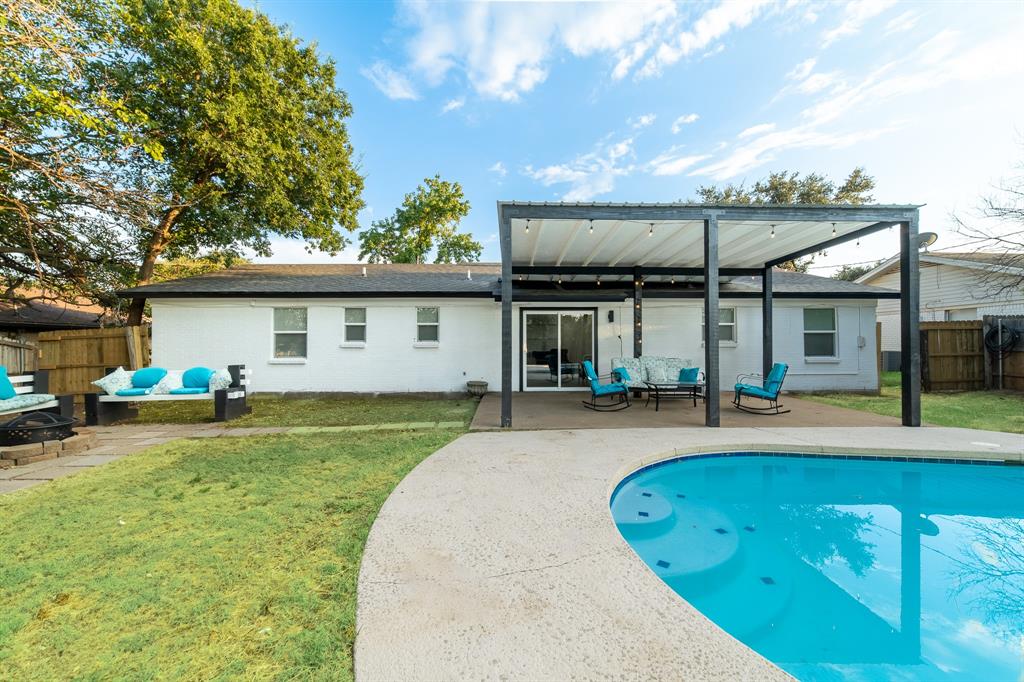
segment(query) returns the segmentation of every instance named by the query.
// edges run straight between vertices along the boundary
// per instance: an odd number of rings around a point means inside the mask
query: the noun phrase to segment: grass
[[[473,398],[448,399],[390,396],[383,397],[305,398],[287,398],[257,395],[247,398],[253,413],[231,421],[228,425],[240,427],[279,426],[342,426],[366,424],[452,421],[470,422],[479,401]],[[140,404],[139,416],[130,423],[188,424],[213,421],[213,401],[162,401]]]
[[[35,680],[64,679],[351,679],[358,570],[365,540],[380,506],[401,478],[424,458],[462,432],[431,430],[356,434],[281,435],[174,441],[65,480],[0,497],[0,515],[4,520],[3,559],[0,563],[0,669],[5,679]]]
[[[988,391],[973,391],[954,393],[921,393],[922,421],[929,424],[1017,433],[1024,433],[1024,395],[1019,393]],[[881,396],[842,394],[800,395],[801,398],[827,404],[896,417],[901,415],[900,372],[884,372],[882,379]]]

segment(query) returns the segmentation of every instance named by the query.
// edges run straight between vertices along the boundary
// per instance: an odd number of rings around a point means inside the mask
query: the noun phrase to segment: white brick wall
[[[500,389],[500,304],[488,299],[350,299],[153,299],[153,365],[181,369],[200,364],[215,367],[241,362],[254,369],[252,391],[327,391],[366,392],[462,391],[468,379],[488,380],[491,391]],[[839,316],[839,359],[828,363],[806,362],[803,356],[802,308],[823,305],[821,301],[775,300],[775,359],[791,365],[786,387],[795,390],[871,390],[877,386],[874,343],[875,301],[833,301]],[[645,350],[648,354],[678,356],[703,366],[700,299],[675,302],[645,301]],[[737,308],[737,344],[721,346],[721,385],[728,390],[737,374],[761,371],[761,338],[760,301],[723,299],[722,306]],[[616,304],[573,304],[561,309],[597,308],[598,335],[597,350],[598,371],[608,373],[611,357],[632,356],[632,300]],[[308,312],[308,348],[305,363],[280,364],[272,358],[273,307],[306,307]],[[416,306],[440,307],[440,343],[434,348],[416,347]],[[361,348],[344,347],[343,338],[343,310],[346,306],[367,308],[367,343]],[[520,345],[520,308],[552,308],[551,304],[516,304],[513,314],[513,382],[518,391],[522,353]],[[608,322],[608,311],[614,311],[614,322]],[[858,337],[863,337],[864,347],[858,349]]]

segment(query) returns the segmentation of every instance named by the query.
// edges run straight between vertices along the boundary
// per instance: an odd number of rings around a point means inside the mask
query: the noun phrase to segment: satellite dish
[[[926,249],[937,241],[938,235],[933,232],[925,232],[918,235],[918,246],[922,249]]]

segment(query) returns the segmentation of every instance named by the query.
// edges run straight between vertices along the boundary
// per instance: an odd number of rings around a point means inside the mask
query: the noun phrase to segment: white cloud
[[[906,31],[914,27],[920,17],[919,13],[912,10],[908,10],[898,15],[887,22],[884,31],[885,35]]]
[[[699,119],[699,115],[695,113],[689,113],[691,114],[682,115],[675,119],[671,127],[671,132],[674,134],[678,134],[684,125],[690,124],[695,122]]]
[[[378,61],[368,67],[361,68],[360,73],[374,84],[374,86],[389,98],[396,100],[408,99],[413,100],[418,99],[418,95],[408,77],[394,69],[384,61]]]
[[[454,71],[462,73],[477,92],[486,97],[512,102],[545,80],[555,51],[562,48],[578,58],[602,53],[619,54],[647,36],[659,25],[676,16],[676,5],[669,0],[653,0],[649,2],[612,3],[454,3],[406,2],[403,6],[404,20],[413,27],[414,35],[407,45],[411,69],[435,86]]]
[[[441,110],[442,114],[457,110],[463,107],[465,103],[465,97],[458,97],[447,101],[443,106]]]
[[[796,65],[786,76],[788,79],[800,81],[808,77],[812,72],[817,62],[817,58],[810,58]]]
[[[882,13],[894,4],[896,0],[856,0],[845,5],[842,21],[839,25],[824,32],[822,36],[823,47],[827,47],[840,38],[858,34],[866,22]]]
[[[652,175],[659,176],[669,176],[681,174],[687,169],[700,162],[710,157],[709,155],[691,154],[690,155],[680,154],[678,147],[674,147],[652,159],[649,163],[649,169]]]
[[[507,169],[502,161],[496,161],[492,166],[488,168],[488,171],[496,174],[500,178],[504,178],[507,174]]]
[[[637,73],[637,77],[649,77],[659,75],[664,68],[677,62],[695,52],[705,50],[712,42],[721,38],[734,28],[743,28],[752,22],[767,4],[766,0],[750,0],[743,2],[732,2],[726,1],[708,10],[695,22],[690,30],[683,31],[672,39],[661,43]]]
[[[536,168],[526,166],[522,173],[546,186],[565,184],[571,185],[561,198],[565,201],[587,201],[613,190],[616,178],[630,174],[636,169],[633,165],[621,163],[628,157],[633,157],[633,138],[627,138],[613,142],[607,136],[596,145],[593,151],[580,155],[565,163]]]
[[[740,132],[737,137],[741,139],[770,132],[774,130],[776,126],[774,123],[767,123],[763,124],[760,124],[749,127]]]
[[[654,123],[656,119],[656,115],[652,113],[648,114],[645,114],[635,118],[628,119],[627,122],[632,128],[639,129],[647,127]]]

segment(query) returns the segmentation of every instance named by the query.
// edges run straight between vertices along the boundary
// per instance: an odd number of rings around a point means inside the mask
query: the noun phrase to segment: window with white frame
[[[347,343],[365,343],[367,334],[366,313],[366,308],[345,308],[344,313],[344,341]]]
[[[719,343],[723,343],[733,344],[737,342],[736,308],[720,308],[719,313]],[[701,339],[705,339],[705,332],[704,330],[705,322],[704,314],[702,310],[702,316]]]
[[[273,308],[274,358],[295,359],[305,359],[307,354],[307,308]]]
[[[837,358],[837,317],[835,308],[805,308],[803,312],[804,332],[804,355],[808,358]]]
[[[435,343],[439,341],[439,308],[435,307],[417,307],[417,335],[416,340],[420,343]]]

